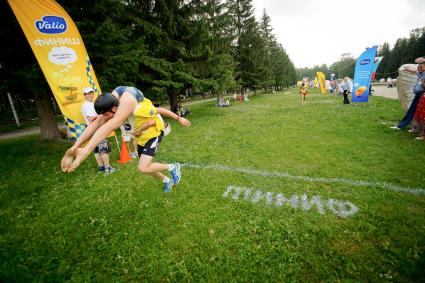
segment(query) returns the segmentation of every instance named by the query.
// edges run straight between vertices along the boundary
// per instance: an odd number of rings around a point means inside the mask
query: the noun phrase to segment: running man
[[[164,185],[164,192],[170,192],[173,186],[180,182],[180,163],[168,164],[157,163],[153,161],[155,154],[162,139],[164,127],[157,114],[175,119],[183,126],[188,127],[191,125],[190,121],[162,107],[154,107],[152,103],[149,99],[145,98],[142,92],[136,88],[127,86],[119,86],[110,93],[105,93],[99,96],[94,103],[95,109],[99,116],[90,124],[72,147],[67,150],[61,162],[61,167],[63,172],[72,172],[86,159],[89,154],[99,142],[106,138],[110,133],[118,128],[132,115],[134,116],[134,134],[138,140],[138,150],[140,157],[138,168],[140,172],[148,174],[162,181]],[[171,173],[172,180],[160,172],[167,170]],[[85,147],[79,147],[87,141],[88,141]]]
[[[299,90],[299,91],[301,98],[301,103],[303,106],[306,100],[306,98],[309,92],[305,82],[303,82]]]

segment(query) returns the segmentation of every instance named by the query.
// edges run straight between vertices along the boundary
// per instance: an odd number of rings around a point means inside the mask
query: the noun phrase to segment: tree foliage
[[[394,77],[398,76],[398,70],[401,65],[410,63],[412,64],[417,57],[425,56],[425,27],[421,28],[418,28],[411,31],[408,38],[399,38],[394,45],[394,46],[391,50],[388,43],[384,43],[383,45],[378,48],[377,56],[383,56],[383,59],[378,67],[376,77],[377,79],[390,77],[394,78]]]
[[[66,10],[76,24],[82,37],[94,68],[102,90],[109,91],[119,85],[130,85],[138,87],[149,97],[155,100],[169,99],[172,109],[179,94],[214,93],[222,93],[228,91],[237,91],[242,88],[263,89],[287,86],[295,81],[295,69],[281,44],[277,43],[270,25],[270,19],[264,10],[262,22],[258,23],[253,15],[252,0],[189,0],[58,0],[59,4]],[[23,48],[5,48],[2,53],[23,53],[20,58],[30,58],[19,63],[13,68],[22,69],[29,62],[36,63],[23,34],[9,7],[2,5],[4,26],[12,26],[16,33],[17,40]],[[17,77],[9,80],[8,88],[24,78]],[[7,60],[1,60],[3,64],[8,65]],[[6,28],[1,37],[8,32]]]

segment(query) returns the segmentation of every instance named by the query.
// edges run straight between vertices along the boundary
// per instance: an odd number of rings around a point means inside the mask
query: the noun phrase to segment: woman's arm
[[[141,135],[143,131],[149,128],[150,127],[156,126],[156,120],[149,120],[149,121],[143,124],[139,127],[135,129],[132,133],[135,137],[137,137]]]

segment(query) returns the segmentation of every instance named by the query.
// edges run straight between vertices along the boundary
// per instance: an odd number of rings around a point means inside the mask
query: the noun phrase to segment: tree
[[[172,110],[176,104],[178,95],[184,93],[203,92],[220,93],[238,88],[265,88],[286,86],[293,82],[295,75],[295,68],[282,46],[275,39],[270,24],[271,20],[264,10],[261,24],[255,22],[251,0],[190,0],[58,0],[59,4],[66,10],[76,24],[82,37],[102,90],[109,91],[119,85],[131,85],[140,88],[149,99],[160,101],[168,98]],[[9,50],[3,46],[5,59],[1,61],[5,67],[0,73],[4,75],[3,70],[15,62],[16,70],[35,63],[34,57],[27,44],[20,43],[26,39],[22,35]],[[7,82],[11,87],[26,78],[23,73],[16,72],[8,73],[2,77],[2,82]],[[35,80],[36,74],[34,70],[30,79],[39,86],[38,94],[44,86],[46,94],[51,95],[46,85]],[[25,64],[21,65],[8,58],[15,56],[16,52]],[[8,28],[0,29],[3,38],[11,37]],[[27,50],[16,51],[15,46],[25,46]],[[20,86],[26,90],[20,92],[32,94],[25,86]],[[8,21],[6,17],[2,17],[2,21]],[[20,27],[14,23],[17,30]]]
[[[41,139],[46,139],[48,140],[60,138],[60,134],[55,119],[50,89],[37,63],[34,55],[9,5],[5,4],[0,6],[0,16],[1,20],[0,31],[1,42],[6,43],[1,45],[0,50],[0,61],[2,68],[0,81],[2,86],[1,91],[4,96],[7,91],[19,93],[20,98],[35,99],[41,133]]]
[[[260,32],[263,42],[263,50],[261,50],[260,55],[263,59],[262,65],[263,69],[259,70],[261,75],[259,79],[261,83],[259,85],[265,89],[270,89],[276,85],[274,71],[277,71],[275,66],[277,63],[279,53],[271,53],[276,46],[276,42],[275,37],[272,32],[272,28],[270,24],[271,18],[267,14],[265,9],[263,9],[263,13],[260,24]],[[272,55],[276,55],[273,59]],[[273,61],[274,58],[277,61]]]
[[[236,63],[235,75],[238,82],[242,87],[242,91],[247,88],[253,87],[256,85],[254,56],[254,49],[258,46],[252,41],[259,37],[258,29],[253,12],[253,8],[250,0],[228,0],[227,5],[228,12],[232,19],[233,33],[235,37],[234,48],[234,56]]]
[[[39,119],[40,131],[40,135],[42,140],[47,140],[62,139],[55,119],[52,100],[52,95],[50,89],[38,64],[27,66],[21,70],[26,74],[21,76],[26,78],[26,82],[28,89],[34,96],[38,115]]]
[[[341,78],[348,77],[352,78],[354,77],[354,73],[356,60],[351,57],[347,57],[349,58],[341,58],[340,61],[333,63],[329,68],[330,73],[336,73],[335,77],[337,78]]]
[[[388,43],[386,42],[381,46],[379,46],[377,52],[377,56],[381,56],[383,57],[382,60],[377,69],[376,75],[376,79],[385,78],[386,73],[388,69],[388,64],[390,57],[390,48]]]
[[[193,14],[194,23],[193,24],[196,28],[197,33],[193,42],[189,44],[192,53],[197,49],[201,51],[200,54],[206,54],[206,56],[187,62],[192,67],[197,83],[196,91],[217,93],[217,97],[221,93],[227,90],[236,88],[236,83],[234,79],[234,70],[235,66],[233,58],[231,54],[231,43],[234,38],[231,32],[231,20],[224,4],[218,0],[205,0],[203,1],[195,1],[192,6],[195,11]]]
[[[408,39],[404,38],[399,38],[396,42],[393,48],[391,50],[388,43],[384,43],[383,45],[378,48],[377,56],[384,56],[378,68],[376,77],[378,78],[396,77],[398,74],[398,68],[404,64],[413,63],[415,58],[422,56],[424,56],[425,44],[425,28],[418,28],[411,31]]]

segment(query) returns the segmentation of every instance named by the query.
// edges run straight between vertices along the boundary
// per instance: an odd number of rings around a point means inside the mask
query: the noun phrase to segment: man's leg
[[[96,153],[94,154],[97,164],[99,167],[103,165],[102,159],[99,153]]]
[[[344,98],[344,104],[349,104],[348,94],[348,90],[344,90],[344,94],[343,92]]]
[[[115,172],[115,168],[111,167],[110,164],[109,158],[110,146],[108,141],[106,139],[99,144],[99,153],[102,160],[103,164],[105,167],[105,173],[107,174]]]
[[[133,147],[133,156],[136,158],[138,158],[138,153],[137,146],[138,144],[136,139],[132,139]]]
[[[421,96],[421,94],[416,94],[408,110],[403,118],[399,123],[397,126],[399,129],[403,129],[404,128],[410,123],[413,118],[415,112]]]
[[[171,164],[164,164],[156,162],[153,162],[154,157],[148,155],[142,154],[140,157],[138,168],[139,171],[146,174],[149,174],[154,177],[162,181],[166,176],[161,173],[161,172],[169,169],[170,165]]]
[[[94,154],[96,161],[96,162],[98,166],[98,173],[102,173],[105,172],[105,165],[104,165],[100,154],[98,153],[94,153]]]
[[[160,172],[168,169],[169,170],[172,165],[170,164],[163,164],[155,162],[153,162],[153,156],[146,155],[141,153],[140,157],[139,164],[138,168],[140,172],[148,174],[152,176],[157,179],[162,181],[164,185],[164,192],[171,192],[173,185],[174,185],[172,181],[166,176]]]
[[[104,166],[106,167],[104,168],[108,168],[110,167],[109,158],[109,154],[107,153],[102,153],[104,154],[100,154],[100,156]]]

